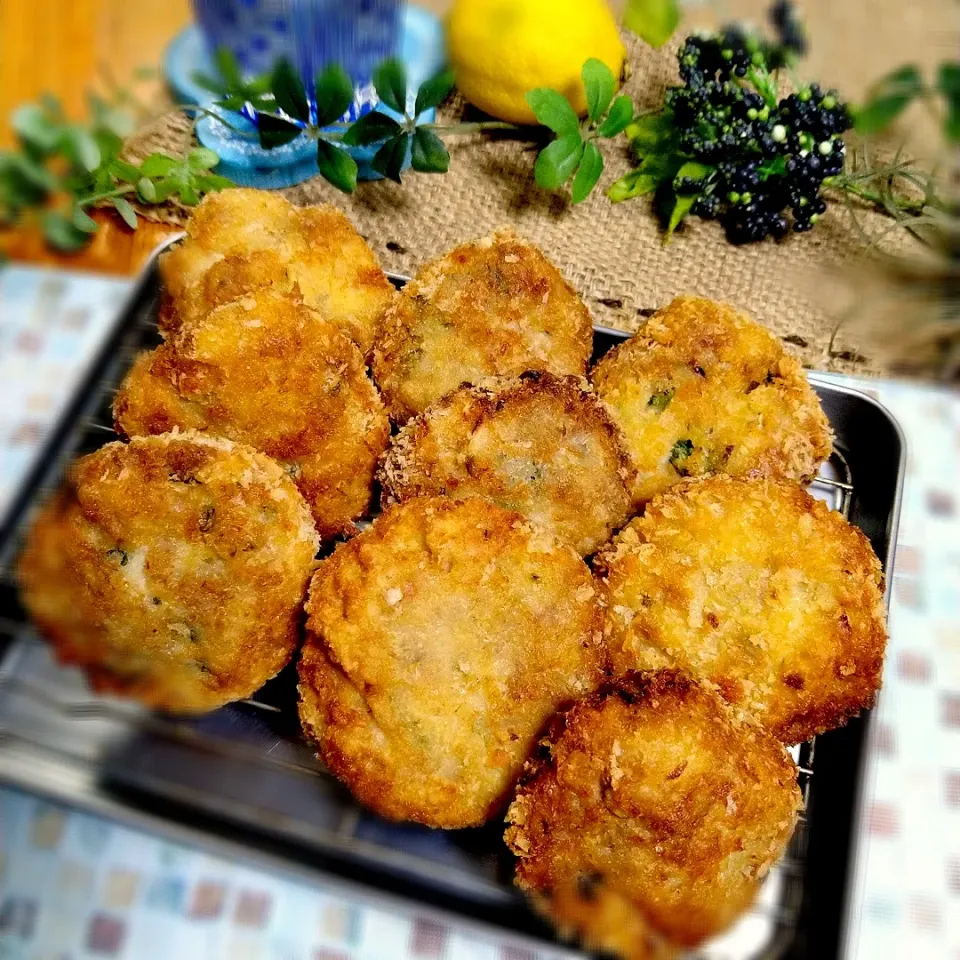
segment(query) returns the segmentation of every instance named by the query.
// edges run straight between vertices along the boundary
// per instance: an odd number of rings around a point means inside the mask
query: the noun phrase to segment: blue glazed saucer
[[[259,146],[255,125],[242,114],[223,110],[213,105],[214,96],[191,80],[195,72],[217,75],[200,28],[192,24],[175,37],[166,50],[163,67],[167,81],[181,102],[197,104],[223,116],[238,133],[211,117],[204,117],[197,123],[197,136],[202,144],[217,153],[221,160],[215,171],[242,186],[272,189],[293,186],[318,174],[315,144],[305,135],[273,150],[265,150]],[[408,4],[403,12],[400,54],[408,73],[408,110],[412,111],[418,86],[440,69],[444,62],[443,30],[439,19],[421,8]],[[347,148],[358,165],[358,178],[367,180],[382,178],[369,164],[377,150],[375,146]],[[400,118],[381,104],[376,109]],[[435,110],[424,114],[424,119],[431,121]]]

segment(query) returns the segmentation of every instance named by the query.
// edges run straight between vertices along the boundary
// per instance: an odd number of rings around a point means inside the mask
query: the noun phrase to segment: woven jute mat
[[[731,302],[749,312],[788,343],[809,367],[875,374],[886,372],[883,360],[865,355],[852,323],[833,336],[840,318],[854,316],[861,293],[855,280],[865,250],[861,229],[876,237],[890,225],[886,217],[861,207],[856,227],[845,204],[837,202],[811,233],[745,247],[730,246],[718,225],[690,217],[666,245],[648,197],[613,205],[603,190],[631,167],[624,141],[605,146],[606,168],[599,188],[582,204],[573,206],[566,195],[541,192],[532,179],[537,145],[512,139],[476,135],[448,139],[452,161],[447,175],[406,175],[402,186],[386,181],[362,183],[353,196],[344,196],[318,177],[283,192],[296,204],[331,203],[344,210],[374,249],[385,270],[412,275],[421,263],[468,239],[507,223],[541,247],[585,298],[597,322],[631,331],[652,311],[680,293],[691,292]],[[804,73],[853,97],[861,95],[866,81],[903,62],[935,61],[953,5],[947,0],[923,0],[918,4],[856,3],[856,15],[828,0],[820,0],[804,9],[814,50],[823,35],[827,52],[845,50],[843,61],[812,57]],[[632,35],[624,34],[631,74],[624,87],[641,110],[660,106],[665,87],[678,82],[674,45],[654,51]],[[184,118],[174,115],[138,132],[127,147],[132,155],[141,156],[153,150],[179,153],[186,145]],[[455,120],[471,110],[456,100],[442,109],[442,119]],[[763,6],[746,2],[724,15],[751,14],[760,21]],[[884,241],[888,248],[907,243],[906,231],[888,232]],[[159,215],[176,223],[185,212],[169,207]],[[878,52],[878,27],[887,48]]]

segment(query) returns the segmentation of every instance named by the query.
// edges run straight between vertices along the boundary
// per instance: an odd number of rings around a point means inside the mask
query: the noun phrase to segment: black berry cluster
[[[695,177],[677,176],[672,185],[676,194],[696,197],[690,211],[701,217],[720,220],[731,242],[748,243],[810,229],[827,208],[819,193],[826,179],[843,172],[845,147],[841,135],[852,126],[849,111],[833,91],[824,92],[815,84],[779,100],[772,70],[804,51],[805,40],[788,2],[781,0],[770,13],[778,34],[778,43],[770,44],[737,28],[727,28],[716,35],[688,37],[678,55],[682,85],[668,91],[665,104],[673,116],[679,154],[701,165]]]

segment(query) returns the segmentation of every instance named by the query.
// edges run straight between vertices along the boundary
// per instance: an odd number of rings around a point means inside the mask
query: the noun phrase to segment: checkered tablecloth
[[[229,958],[233,960],[404,960],[411,957],[450,960],[537,960],[554,956],[403,910],[346,899],[317,884],[271,874],[12,791],[0,790],[0,958]],[[890,409],[908,437],[908,464],[890,615],[890,639],[882,693],[871,732],[849,960],[960,960],[960,394],[921,386],[835,377],[836,381],[871,394]],[[128,288],[122,281],[9,267],[0,271],[0,510],[16,488],[56,414],[82,376]]]

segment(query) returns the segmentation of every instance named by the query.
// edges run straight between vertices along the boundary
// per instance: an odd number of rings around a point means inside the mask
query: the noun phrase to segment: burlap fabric
[[[860,292],[850,278],[864,251],[863,239],[842,202],[835,205],[812,233],[792,236],[785,242],[735,247],[726,242],[718,225],[690,218],[666,245],[648,198],[613,205],[599,188],[583,203],[573,207],[567,196],[542,192],[532,180],[536,146],[516,139],[475,136],[450,138],[451,165],[447,175],[408,175],[401,186],[384,181],[361,184],[353,196],[343,196],[319,177],[284,192],[296,203],[329,202],[345,210],[376,252],[385,270],[406,274],[461,241],[507,223],[542,247],[584,297],[597,322],[632,331],[652,310],[685,291],[730,301],[746,310],[790,344],[808,366],[862,373],[884,372],[882,360],[864,356],[852,324],[831,341],[839,319],[855,314]],[[856,14],[829,1],[806,13],[815,48],[819,33],[825,32],[828,50],[844,50],[839,28],[848,38],[847,61],[812,63],[804,71],[857,97],[867,80],[904,61],[936,59],[936,46],[922,40],[930,31],[942,40],[947,23],[921,20],[905,42],[903,30],[882,56],[859,43],[878,28],[877,16],[904,16],[893,2],[856,4]],[[673,47],[655,51],[625,33],[631,74],[624,89],[641,109],[657,108],[667,85],[678,81]],[[136,135],[128,148],[137,156],[156,149],[182,151],[186,127],[181,117],[169,117]],[[600,185],[604,188],[631,166],[623,140],[605,147],[606,168]],[[890,224],[882,215],[859,209],[860,226],[876,236]],[[950,8],[938,0],[923,0],[930,16],[946,15]],[[443,119],[459,119],[466,108],[456,101],[443,109]],[[172,208],[160,213],[165,219],[178,220],[184,213]],[[905,243],[903,231],[893,231],[885,243]],[[917,4],[903,6],[913,18]],[[884,32],[892,25],[878,21]]]

